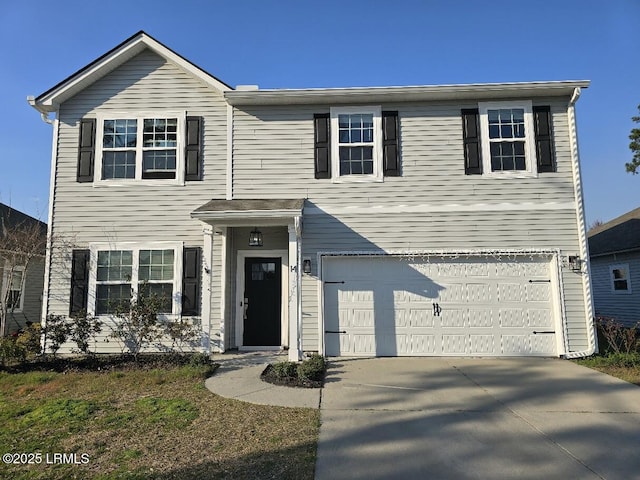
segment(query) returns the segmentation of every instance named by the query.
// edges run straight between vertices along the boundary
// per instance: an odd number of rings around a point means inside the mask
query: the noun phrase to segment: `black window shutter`
[[[87,310],[88,296],[89,266],[90,250],[73,250],[72,255],[71,289],[70,300],[70,315],[73,316]]]
[[[399,136],[398,111],[382,111],[383,143],[383,172],[384,176],[400,176],[399,151]]]
[[[96,119],[87,118],[80,121],[79,142],[79,148],[77,170],[77,182],[93,182],[94,176],[95,151]]]
[[[182,315],[189,316],[194,316],[199,314],[200,306],[200,282],[201,260],[201,249],[197,247],[184,248],[183,255],[182,304]]]
[[[188,116],[186,119],[186,136],[185,159],[185,180],[188,181],[202,180],[202,155],[201,151],[202,135],[202,117]]]
[[[314,129],[315,133],[314,138],[315,143],[314,148],[315,176],[316,179],[324,179],[331,178],[330,145],[330,114],[314,114]]]
[[[533,110],[535,130],[535,138],[537,162],[537,168],[538,172],[556,172],[554,153],[551,120],[550,106],[534,106]]]
[[[482,174],[482,164],[480,139],[479,118],[479,109],[464,109],[461,111],[463,124],[463,137],[465,164],[465,174],[469,175],[474,174]]]

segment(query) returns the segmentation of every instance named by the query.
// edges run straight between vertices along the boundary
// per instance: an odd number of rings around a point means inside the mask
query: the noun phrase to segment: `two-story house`
[[[47,264],[45,296],[46,313],[68,315],[83,309],[112,323],[110,304],[136,294],[143,283],[166,299],[165,316],[201,324],[205,350],[288,348],[292,360],[311,350],[331,356],[463,355],[480,356],[585,356],[597,349],[592,314],[574,104],[588,81],[573,81],[396,87],[262,90],[254,86],[230,87],[141,31],[30,102],[54,126],[50,224],[54,236],[74,235],[75,249],[61,252],[52,244]],[[113,343],[103,343],[99,351],[114,349]]]

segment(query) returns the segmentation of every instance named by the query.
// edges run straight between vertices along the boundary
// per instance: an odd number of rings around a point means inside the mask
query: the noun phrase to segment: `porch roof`
[[[212,200],[193,211],[191,217],[207,223],[224,226],[284,225],[291,223],[294,217],[301,216],[304,205],[304,199],[239,199],[235,200]]]

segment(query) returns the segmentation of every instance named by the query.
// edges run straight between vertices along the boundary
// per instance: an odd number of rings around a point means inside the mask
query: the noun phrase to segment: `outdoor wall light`
[[[309,258],[304,258],[303,261],[303,273],[306,274],[310,274],[311,272],[311,259]]]
[[[262,232],[257,229],[257,227],[256,227],[250,232],[249,241],[249,246],[252,247],[262,247],[263,245],[263,237]]]
[[[582,269],[582,261],[578,255],[575,255],[571,256],[571,254],[568,258],[570,268],[574,271],[581,271]]]

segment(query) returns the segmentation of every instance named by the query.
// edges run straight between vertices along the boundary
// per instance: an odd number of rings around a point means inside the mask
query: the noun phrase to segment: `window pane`
[[[120,119],[118,120],[105,120],[103,124],[103,148],[136,148],[137,126],[137,121],[134,119]]]
[[[139,284],[140,295],[151,298],[155,301],[157,301],[158,313],[172,313],[173,285],[172,283],[151,283],[147,284]]]
[[[146,281],[173,280],[174,268],[174,250],[141,250],[139,260],[139,281]]]
[[[143,151],[143,169],[142,178],[161,178],[165,179],[170,178],[175,178],[176,162],[176,150],[152,150],[152,151]]]
[[[107,314],[116,312],[117,309],[127,305],[131,298],[131,285],[127,283],[125,284],[97,285],[96,290],[96,314]]]
[[[516,142],[491,142],[490,147],[491,161],[492,171],[503,171],[526,170],[526,157],[524,153],[525,149],[524,142],[518,141]]]
[[[98,282],[107,281],[130,281],[132,273],[132,258],[131,251],[99,251],[98,253],[96,278]]]
[[[127,178],[135,178],[135,166],[136,162],[135,158],[136,154],[135,151],[105,151],[103,154],[102,177],[104,179]]]

